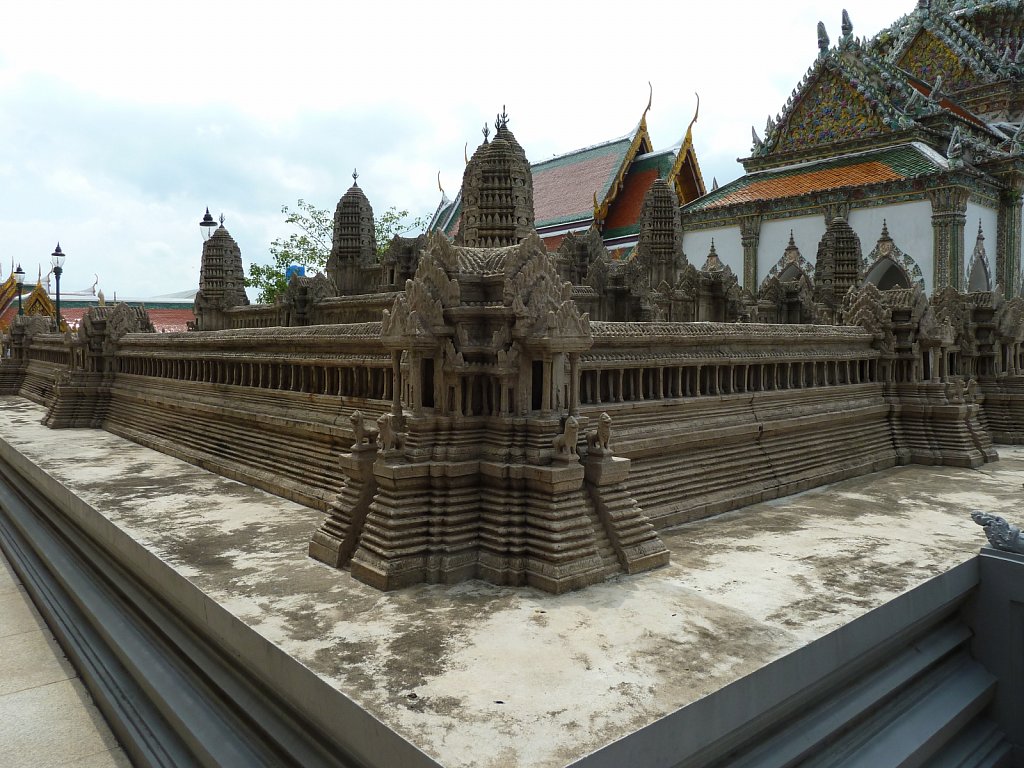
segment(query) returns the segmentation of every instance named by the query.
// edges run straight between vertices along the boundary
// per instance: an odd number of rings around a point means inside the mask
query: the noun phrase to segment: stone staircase
[[[897,464],[897,457],[888,420],[889,407],[879,400],[876,385],[830,388],[827,393],[811,390],[795,399],[791,390],[786,401],[771,393],[754,396],[737,395],[680,403],[667,407],[615,411],[615,452],[632,460],[631,485],[635,498],[656,528],[667,527]]]
[[[320,510],[326,510],[328,504],[342,490],[343,476],[338,465],[338,455],[350,446],[354,438],[347,415],[350,411],[336,406],[333,414],[312,407],[305,413],[282,398],[275,412],[258,398],[251,401],[211,397],[210,388],[199,385],[153,386],[150,381],[122,381],[120,377],[111,390],[111,401],[103,428],[127,439]]]

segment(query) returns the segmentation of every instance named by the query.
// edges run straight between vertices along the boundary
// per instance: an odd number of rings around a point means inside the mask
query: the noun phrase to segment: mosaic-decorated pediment
[[[784,125],[779,127],[776,151],[783,152],[796,151],[837,142],[874,136],[890,130],[884,121],[872,108],[865,97],[840,72],[826,68],[817,79],[808,84]]]
[[[941,78],[946,91],[955,91],[983,84],[987,79],[984,73],[970,57],[959,55],[953,50],[949,43],[930,30],[922,28],[898,60],[899,66],[919,78],[929,83],[935,83]]]

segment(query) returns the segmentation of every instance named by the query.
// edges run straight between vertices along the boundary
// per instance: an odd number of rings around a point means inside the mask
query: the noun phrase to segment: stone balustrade
[[[116,372],[123,375],[151,377],[181,381],[351,398],[391,400],[392,357],[379,343],[379,323],[359,324],[300,328],[242,329],[196,334],[129,334],[121,339],[115,363]]]
[[[880,353],[872,347],[873,336],[862,329],[825,326],[789,326],[703,323],[689,324],[594,323],[590,324],[595,338],[592,349],[580,356],[580,402],[583,406],[725,395],[878,382],[886,368],[879,365]]]

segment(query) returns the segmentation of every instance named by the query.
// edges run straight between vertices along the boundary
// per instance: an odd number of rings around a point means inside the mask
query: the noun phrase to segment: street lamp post
[[[56,282],[56,312],[57,332],[59,333],[61,329],[60,294],[60,280],[65,259],[65,255],[62,251],[58,241],[55,251],[51,255],[51,263]]]
[[[18,294],[18,315],[23,316],[22,296],[25,274],[19,263],[14,273]]]
[[[199,225],[203,238],[204,242],[210,239],[215,230],[217,223],[211,215],[207,206],[205,214]]]

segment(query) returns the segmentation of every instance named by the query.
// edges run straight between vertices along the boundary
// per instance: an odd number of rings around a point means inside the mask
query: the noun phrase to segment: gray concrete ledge
[[[407,745],[415,759],[451,766],[563,766],[609,746],[715,693],[973,558],[985,539],[967,513],[976,506],[1013,518],[1020,507],[1024,448],[1001,449],[1002,461],[978,469],[902,466],[662,532],[673,562],[651,573],[620,576],[578,592],[558,596],[473,582],[452,586],[418,586],[385,595],[307,557],[309,537],[322,519],[315,511],[217,476],[97,430],[47,430],[38,424],[42,410],[19,398],[0,398],[0,457],[48,493],[46,500],[149,594],[149,602],[183,619],[183,626],[231,660],[240,681],[276,697],[278,705],[308,718],[316,738],[353,739],[362,747],[350,751],[367,764],[416,765],[386,758],[388,738]],[[354,733],[336,733],[337,723],[362,723]]]

